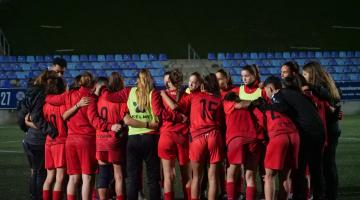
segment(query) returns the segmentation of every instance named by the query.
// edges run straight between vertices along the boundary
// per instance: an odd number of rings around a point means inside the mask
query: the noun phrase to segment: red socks
[[[51,191],[47,190],[43,190],[43,200],[51,200]]]
[[[189,187],[186,188],[186,193],[184,194],[184,199],[187,200],[191,200],[191,188]],[[187,195],[187,198],[185,199],[186,196],[185,195]]]
[[[256,198],[256,194],[257,190],[256,192],[256,187],[246,187],[246,200],[255,200]]]
[[[116,200],[123,200],[123,195],[120,195],[116,197]]]
[[[227,199],[229,200],[233,200],[235,196],[235,192],[234,183],[232,182],[227,182],[226,185]]]
[[[165,193],[164,194],[164,200],[174,200],[174,192],[167,192]]]
[[[67,194],[67,200],[76,200],[76,196],[74,195]]]
[[[62,200],[62,192],[64,191],[54,191],[52,192],[53,200]]]

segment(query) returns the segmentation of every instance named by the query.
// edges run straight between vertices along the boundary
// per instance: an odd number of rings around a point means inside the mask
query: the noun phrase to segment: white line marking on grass
[[[25,153],[22,151],[17,151],[5,150],[1,150],[0,148],[0,153]]]
[[[360,141],[360,138],[354,137],[340,137],[340,140],[349,140],[356,141]]]
[[[13,143],[22,142],[19,140],[15,140],[17,141],[6,141],[0,142],[1,143]]]

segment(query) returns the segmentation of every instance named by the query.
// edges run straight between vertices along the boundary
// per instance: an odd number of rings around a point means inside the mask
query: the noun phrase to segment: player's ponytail
[[[124,82],[122,78],[118,72],[112,72],[110,76],[109,77],[108,90],[111,92],[116,92],[124,88]]]
[[[181,96],[183,91],[181,91],[181,89],[183,82],[183,76],[182,72],[178,69],[173,69],[169,74],[169,78],[172,85],[176,88],[177,92],[176,101],[178,101],[179,100]]]
[[[208,74],[210,75],[205,76],[204,81],[203,79],[203,84],[204,90],[217,96],[220,96],[220,87],[219,87],[217,79],[215,74],[213,73]]]
[[[94,86],[95,82],[93,75],[89,72],[85,72],[81,75],[80,82],[80,86],[87,88],[92,88]]]
[[[137,100],[138,108],[143,111],[150,108],[150,93],[154,88],[154,83],[150,72],[146,69],[142,69],[139,73],[137,79],[137,85],[136,96]]]
[[[61,77],[52,77],[48,79],[47,82],[45,89],[45,94],[60,94],[66,91],[66,86],[63,78]]]

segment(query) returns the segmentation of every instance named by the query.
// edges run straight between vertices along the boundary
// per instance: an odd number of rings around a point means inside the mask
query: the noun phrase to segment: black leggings
[[[127,182],[126,186],[127,198],[129,200],[138,200],[138,193],[140,184],[139,179],[140,171],[142,167],[144,161],[146,165],[147,185],[148,185],[149,197],[148,199],[153,200],[161,200],[160,183],[160,162],[157,151],[157,148],[159,136],[152,134],[144,134],[142,135],[132,135],[128,136],[127,149]]]
[[[324,149],[324,165],[325,185],[325,192],[327,199],[332,200],[333,200],[337,199],[338,185],[338,175],[336,161],[336,150],[338,142],[338,134],[333,133],[329,132],[328,140],[328,144]]]
[[[310,179],[312,190],[313,188],[313,194],[314,200],[323,199],[324,197],[324,190],[323,186],[324,182],[323,169],[323,140],[317,139],[315,140],[309,137],[304,137],[304,136],[300,138],[299,160],[298,165],[299,163],[298,169],[294,171],[292,175],[293,179],[292,184],[293,182],[293,200],[307,200],[306,191],[307,186],[306,175],[306,166],[308,163],[310,172],[311,180]]]
[[[30,167],[32,171],[30,178],[30,183],[29,187],[30,191],[30,199],[33,200],[38,200],[42,199],[42,190],[43,184],[46,178],[46,172],[44,164],[45,157],[44,159],[45,154],[44,145],[33,145],[23,141],[23,146],[24,150],[29,162]]]

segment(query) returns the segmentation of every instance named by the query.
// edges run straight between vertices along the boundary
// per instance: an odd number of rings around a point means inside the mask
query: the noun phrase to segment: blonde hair
[[[304,65],[303,70],[305,70],[308,74],[309,72],[309,78],[308,83],[311,85],[324,86],[329,92],[332,99],[336,100],[340,100],[340,94],[333,79],[331,78],[330,74],[321,67],[320,63],[313,61]]]
[[[152,77],[150,72],[146,69],[142,69],[139,73],[137,79],[137,85],[136,96],[137,100],[138,108],[143,111],[150,108],[150,92],[154,89],[154,85]]]

